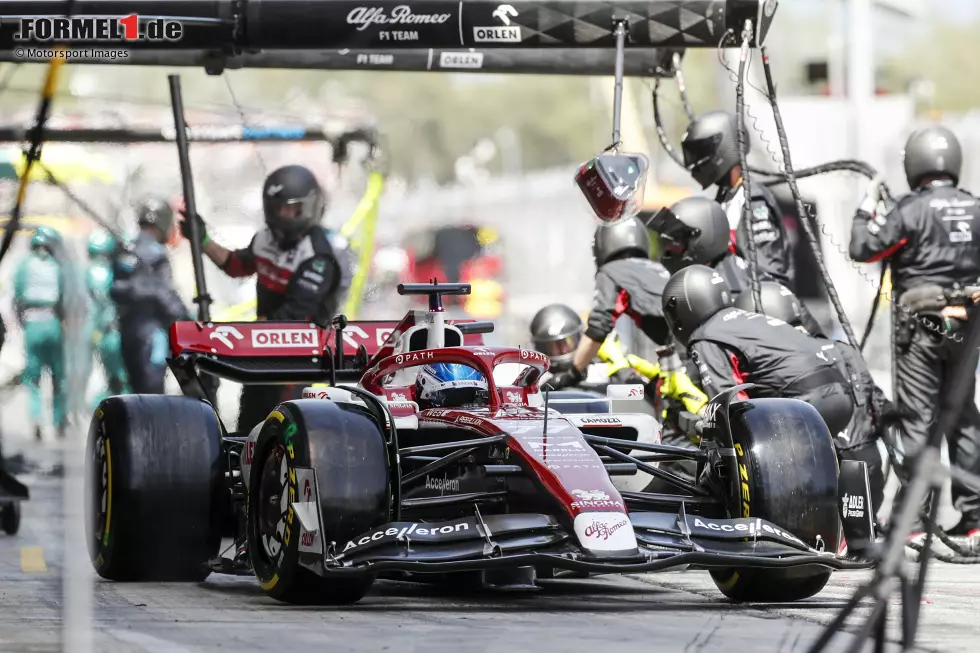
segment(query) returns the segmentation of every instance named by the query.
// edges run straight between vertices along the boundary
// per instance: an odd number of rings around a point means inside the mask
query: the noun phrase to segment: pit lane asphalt
[[[532,595],[466,594],[434,586],[380,581],[358,605],[344,608],[297,608],[266,599],[253,579],[213,575],[201,584],[121,584],[100,580],[83,561],[80,569],[92,588],[91,650],[100,653],[172,653],[232,651],[393,651],[437,653],[441,651],[631,653],[638,651],[693,653],[743,651],[784,653],[805,651],[868,572],[838,573],[819,596],[796,604],[736,606],[722,598],[705,571],[544,582],[542,591]],[[65,553],[63,479],[43,472],[62,461],[62,446],[56,442],[34,443],[24,424],[26,407],[19,391],[3,402],[3,442],[5,456],[21,453],[42,470],[20,478],[31,488],[32,500],[24,505],[22,528],[15,538],[0,534],[0,653],[63,651],[62,643],[79,635],[63,632]],[[980,635],[980,566],[933,565],[930,572],[917,651],[974,651]],[[842,633],[829,650],[844,651],[851,637]],[[75,551],[86,550],[82,532],[68,539]],[[851,622],[855,628],[870,611],[865,606]]]
[[[705,572],[694,572],[547,582],[535,595],[463,594],[432,586],[380,581],[362,603],[346,608],[295,608],[267,599],[252,579],[213,575],[202,584],[119,584],[100,580],[86,567],[83,572],[93,581],[93,650],[102,653],[155,653],[283,651],[319,650],[330,651],[505,651],[509,653],[552,651],[612,652],[637,650],[695,652],[746,650],[757,652],[804,651],[866,573],[837,573],[830,587],[813,599],[788,606],[735,606],[722,599]],[[32,500],[25,505],[21,531],[16,537],[0,536],[0,651],[36,653],[61,650],[62,626],[64,552],[62,480],[36,473],[22,478],[32,490]],[[919,638],[924,650],[951,651],[974,650],[980,629],[976,616],[980,611],[977,568],[934,564]],[[50,463],[58,460],[57,446],[20,442],[8,436],[5,449],[11,452],[27,444],[32,458]],[[831,650],[844,650],[850,636],[844,635]],[[86,547],[80,533],[75,546]]]

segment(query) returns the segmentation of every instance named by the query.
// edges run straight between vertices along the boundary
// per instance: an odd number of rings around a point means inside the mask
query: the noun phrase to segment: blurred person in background
[[[757,183],[751,185],[751,226],[741,223],[746,195],[743,191],[743,172],[740,161],[736,120],[733,115],[725,111],[713,111],[700,116],[692,121],[683,137],[682,144],[684,163],[694,179],[705,189],[717,184],[716,200],[725,211],[735,254],[748,259],[749,236],[753,239],[758,261],[759,270],[788,287],[795,288],[792,250],[776,199],[767,186]]]
[[[980,283],[980,238],[973,238],[973,230],[980,222],[980,203],[972,194],[958,187],[963,152],[955,134],[942,126],[933,126],[912,133],[904,148],[904,169],[911,192],[889,209],[881,210],[881,179],[873,179],[853,220],[849,255],[857,262],[889,261],[895,301],[901,306],[904,292],[931,283],[947,289]],[[901,418],[901,432],[907,440],[906,452],[913,455],[926,441],[940,411],[948,408],[943,398],[949,393],[956,362],[966,358],[970,369],[977,369],[978,351],[966,349],[963,335],[967,330],[967,314],[965,308],[945,308],[941,320],[900,310],[894,338],[895,398]],[[963,410],[958,424],[948,436],[950,462],[973,474],[980,474],[980,412],[972,400]],[[952,486],[953,505],[961,512],[961,521],[949,533],[955,535],[980,536],[980,493],[954,478]],[[923,524],[915,523],[911,538],[920,538],[924,532]],[[969,396],[974,397],[975,374],[963,380],[970,385]],[[920,513],[929,509],[928,496],[922,504]]]
[[[346,239],[321,225],[328,198],[311,171],[303,166],[289,165],[273,171],[265,180],[262,191],[265,226],[253,238],[248,247],[232,252],[209,238],[204,220],[197,216],[204,254],[228,275],[234,277],[257,275],[257,319],[273,321],[311,321],[323,325],[328,324],[340,308],[351,282],[353,261]],[[279,402],[301,396],[299,387],[275,385],[245,385],[242,390],[238,430],[245,433],[265,419]],[[186,219],[180,224],[183,235],[190,240],[190,221]]]
[[[66,376],[63,326],[65,281],[62,266],[57,257],[57,249],[61,243],[60,233],[48,227],[42,226],[36,229],[32,237],[29,254],[19,263],[14,276],[14,307],[24,333],[26,365],[21,379],[30,394],[30,411],[36,439],[42,440],[43,404],[39,382],[45,369],[50,372],[53,391],[52,403],[53,423],[59,437],[64,437],[67,417]]]
[[[94,353],[104,369],[106,388],[95,397],[95,406],[108,396],[130,393],[122,352],[116,308],[110,296],[113,279],[113,259],[117,248],[116,239],[105,229],[96,229],[91,232],[88,241],[89,264],[86,275],[89,303],[87,330]]]
[[[133,392],[140,394],[163,394],[165,389],[166,361],[169,353],[168,330],[174,321],[190,319],[188,311],[175,289],[166,245],[174,229],[174,212],[166,201],[157,197],[148,197],[137,206],[138,236],[115,257],[110,294],[117,307],[121,353],[130,386]]]

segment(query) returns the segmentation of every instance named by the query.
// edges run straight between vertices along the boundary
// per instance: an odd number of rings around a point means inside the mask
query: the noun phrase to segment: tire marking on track
[[[39,546],[25,546],[20,549],[22,571],[26,573],[43,573],[48,571],[44,555],[43,548]]]

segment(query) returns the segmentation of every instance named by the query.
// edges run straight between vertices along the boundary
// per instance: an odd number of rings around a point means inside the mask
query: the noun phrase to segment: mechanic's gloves
[[[694,383],[683,370],[661,372],[660,376],[663,380],[660,390],[662,396],[671,398],[682,402],[687,411],[696,414],[708,403],[709,399]]]
[[[185,218],[179,222],[180,233],[186,240],[191,240],[190,224],[191,220],[185,213],[181,212],[181,214]],[[205,223],[198,213],[195,217],[197,222],[202,246],[207,244],[210,240]]]
[[[627,359],[631,367],[642,376],[651,381],[659,377],[661,373],[661,368],[659,363],[654,363],[633,354],[628,354]]]
[[[598,351],[598,358],[603,362],[607,364],[607,373],[611,377],[616,373],[622,370],[630,367],[627,357],[624,354],[620,342],[618,333],[614,332],[604,340]]]
[[[875,215],[881,198],[881,189],[884,179],[880,174],[870,181],[865,192],[865,195],[859,209],[871,215]]]
[[[569,369],[561,371],[552,376],[548,382],[554,390],[559,390],[575,386],[582,382],[584,378],[583,372],[571,365]]]

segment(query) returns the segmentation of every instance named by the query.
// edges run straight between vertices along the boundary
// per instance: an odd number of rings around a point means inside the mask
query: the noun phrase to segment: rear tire
[[[90,557],[99,576],[113,581],[202,581],[210,574],[209,561],[218,554],[220,539],[215,507],[223,484],[222,433],[215,411],[208,403],[188,397],[157,395],[129,395],[106,398],[97,408],[89,429],[86,462],[86,496],[87,538]]]
[[[308,566],[323,565],[323,552],[299,551],[304,530],[291,504],[296,501],[316,501],[320,526],[319,541],[326,546],[336,543],[337,553],[352,538],[389,521],[391,500],[388,452],[382,431],[372,415],[363,406],[319,400],[284,401],[265,421],[255,446],[248,490],[247,526],[248,546],[253,569],[263,589],[272,598],[291,604],[344,605],[356,603],[367,593],[375,577],[323,577],[311,570]],[[306,487],[299,487],[298,476],[308,474],[313,471],[315,495],[303,497]]]
[[[732,430],[742,482],[739,517],[758,517],[768,520],[792,533],[808,545],[816,548],[821,539],[826,550],[836,552],[839,544],[840,524],[837,509],[838,464],[832,437],[824,421],[811,405],[795,399],[758,399],[732,403],[730,411]],[[782,569],[747,568],[712,570],[710,575],[721,592],[730,599],[741,602],[789,602],[808,598],[818,593],[827,584],[832,572],[821,565]]]

